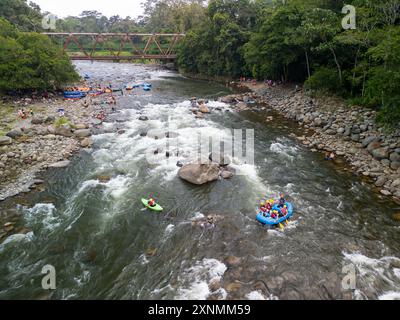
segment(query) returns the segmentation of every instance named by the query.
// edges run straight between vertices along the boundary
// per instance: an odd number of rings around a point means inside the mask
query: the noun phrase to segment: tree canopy
[[[58,47],[54,45],[48,37],[34,32],[21,32],[4,19],[0,17],[0,91],[7,91],[31,89],[38,89],[42,90],[60,87],[62,84],[77,81],[79,77],[76,72],[69,59]]]

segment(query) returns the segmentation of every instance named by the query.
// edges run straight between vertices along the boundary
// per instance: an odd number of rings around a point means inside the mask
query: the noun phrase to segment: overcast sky
[[[115,15],[119,15],[124,18],[127,16],[134,18],[142,14],[142,9],[140,4],[143,0],[31,0],[40,6],[43,12],[48,11],[62,18],[70,15],[77,16],[83,11],[90,10],[95,10],[109,17]]]

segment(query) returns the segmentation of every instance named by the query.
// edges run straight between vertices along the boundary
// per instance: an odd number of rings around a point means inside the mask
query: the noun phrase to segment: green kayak
[[[146,206],[148,209],[159,212],[163,211],[163,208],[159,205],[157,204],[153,207],[151,207],[148,203],[149,200],[142,198],[142,200],[141,200],[144,206]]]

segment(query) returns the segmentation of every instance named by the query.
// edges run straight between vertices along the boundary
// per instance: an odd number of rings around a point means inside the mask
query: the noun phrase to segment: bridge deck
[[[52,37],[61,38],[63,42],[63,49],[69,55],[72,60],[138,60],[143,59],[166,60],[173,60],[177,57],[174,51],[176,45],[186,34],[174,33],[163,34],[161,33],[75,33],[55,32],[48,32],[42,34]],[[88,37],[91,38],[90,49],[85,48],[81,42],[83,36],[87,48]],[[118,45],[118,49],[112,48],[107,41],[108,40]],[[75,50],[69,50],[69,44],[75,44]],[[98,51],[97,47],[104,45],[109,46]],[[127,45],[131,45],[131,48],[126,48]]]

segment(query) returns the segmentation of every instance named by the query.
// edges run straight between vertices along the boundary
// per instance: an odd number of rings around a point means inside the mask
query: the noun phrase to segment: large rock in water
[[[210,112],[209,108],[205,105],[204,104],[200,104],[199,107],[199,111],[202,113],[210,113]]]
[[[193,184],[200,185],[213,181],[218,180],[219,176],[219,166],[216,164],[189,164],[184,166],[179,170],[178,174],[180,178],[189,182]]]

